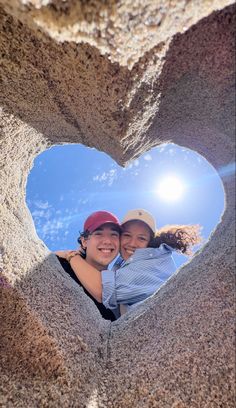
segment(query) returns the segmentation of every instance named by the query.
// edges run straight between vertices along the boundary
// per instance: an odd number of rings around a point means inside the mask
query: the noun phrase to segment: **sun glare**
[[[157,188],[157,193],[162,200],[169,201],[176,201],[181,199],[183,195],[185,188],[184,183],[178,178],[174,176],[170,175],[160,180],[160,181]]]

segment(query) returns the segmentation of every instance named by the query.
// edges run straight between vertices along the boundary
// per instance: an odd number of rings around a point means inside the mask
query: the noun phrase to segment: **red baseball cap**
[[[88,231],[92,233],[93,232],[102,225],[107,223],[111,223],[117,225],[120,229],[120,223],[117,217],[113,214],[109,212],[105,211],[97,211],[93,213],[86,219],[86,220],[84,224],[84,231]]]

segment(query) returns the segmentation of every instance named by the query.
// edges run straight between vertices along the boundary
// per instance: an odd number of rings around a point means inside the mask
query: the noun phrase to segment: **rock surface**
[[[226,196],[226,207],[222,219],[204,248],[151,298],[135,311],[111,324],[103,320],[91,302],[77,285],[69,280],[55,258],[38,238],[30,215],[25,203],[25,184],[35,156],[50,146],[60,143],[82,143],[106,152],[122,165],[153,146],[170,141],[198,151],[217,169],[235,162],[234,132],[235,85],[234,43],[235,7],[231,1],[190,1],[172,2],[162,0],[157,7],[153,1],[106,1],[0,0],[1,92],[1,168],[0,201],[1,208],[0,249],[0,407],[156,407],[161,408],[234,407],[235,364],[234,345],[234,297],[235,183],[232,175],[222,177]]]

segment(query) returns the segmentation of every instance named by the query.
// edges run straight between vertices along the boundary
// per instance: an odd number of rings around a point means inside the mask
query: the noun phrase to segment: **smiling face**
[[[86,261],[97,269],[102,270],[106,269],[109,264],[117,255],[119,251],[120,235],[117,226],[112,224],[104,224],[90,234],[88,238],[81,238],[81,242],[83,246],[86,250]]]
[[[144,222],[136,220],[131,220],[133,221],[129,221],[122,225],[122,230],[120,248],[121,255],[125,261],[133,254],[136,249],[141,248],[145,248],[147,247],[152,235],[150,228]]]

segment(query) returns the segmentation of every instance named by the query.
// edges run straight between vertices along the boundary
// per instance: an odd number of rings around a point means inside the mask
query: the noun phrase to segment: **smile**
[[[98,248],[99,251],[105,254],[111,254],[114,250],[114,248],[106,249],[108,248]]]
[[[133,255],[135,251],[136,250],[126,249],[125,248],[126,253],[130,255]]]

